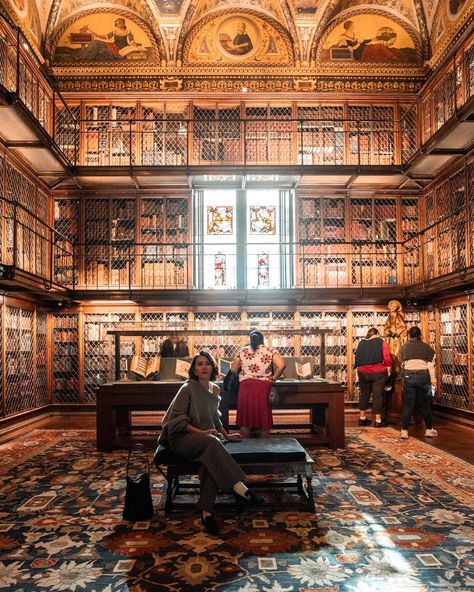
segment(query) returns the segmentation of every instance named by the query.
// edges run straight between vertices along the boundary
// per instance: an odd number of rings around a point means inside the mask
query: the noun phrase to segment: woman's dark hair
[[[419,327],[417,326],[412,326],[408,331],[408,335],[410,339],[421,339],[421,331]]]
[[[367,340],[369,338],[370,338],[375,335],[379,335],[379,331],[375,328],[373,327],[369,329],[366,335]]]
[[[253,351],[257,351],[256,350],[260,345],[264,344],[264,339],[263,334],[259,331],[252,331],[250,334],[250,345]]]
[[[174,352],[173,343],[171,339],[168,338],[163,341],[161,348],[160,355],[163,357],[174,357]]]
[[[218,371],[216,362],[210,353],[205,351],[201,351],[196,355],[195,355],[191,363],[189,370],[189,378],[197,381],[199,380],[195,370],[196,362],[198,358],[202,356],[208,359],[212,367],[212,371],[210,376],[210,380],[214,380],[217,376]]]

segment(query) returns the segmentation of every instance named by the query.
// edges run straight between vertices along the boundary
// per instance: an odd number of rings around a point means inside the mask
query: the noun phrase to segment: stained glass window
[[[276,234],[276,206],[264,206],[250,206],[250,234]]]
[[[258,255],[258,286],[268,286],[270,277],[269,270],[269,255],[266,253],[262,253]]]
[[[207,235],[227,235],[233,233],[233,206],[207,206]]]
[[[223,253],[219,253],[214,256],[214,280],[215,286],[226,286],[226,255],[222,254]]]

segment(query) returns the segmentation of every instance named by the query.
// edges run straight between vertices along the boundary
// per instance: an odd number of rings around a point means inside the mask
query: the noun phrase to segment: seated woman
[[[218,436],[227,441],[239,441],[241,437],[239,433],[230,434],[224,428],[220,419],[219,404],[221,399],[219,387],[210,381],[217,377],[217,364],[208,352],[202,351],[192,359],[189,371],[189,378],[180,389],[170,405],[162,421],[162,431],[158,442],[168,447],[174,455],[200,463],[199,477],[200,481],[200,495],[197,506],[201,511],[201,519],[207,533],[214,535],[219,534],[219,527],[212,514],[218,489],[224,492],[233,491],[237,499],[247,504],[256,506],[264,503],[264,498],[257,495],[247,488],[243,482],[246,476],[240,467],[228,452]]]

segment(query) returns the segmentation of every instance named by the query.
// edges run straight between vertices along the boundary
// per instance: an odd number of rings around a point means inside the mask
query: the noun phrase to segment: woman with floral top
[[[237,424],[243,437],[248,439],[252,428],[260,428],[262,437],[268,437],[273,423],[271,408],[269,402],[269,392],[274,382],[283,374],[285,367],[285,362],[279,353],[272,348],[265,345],[263,336],[260,331],[253,331],[250,335],[250,344],[243,347],[233,362],[231,368],[232,372],[237,373],[240,368],[239,380],[240,380],[237,405]]]

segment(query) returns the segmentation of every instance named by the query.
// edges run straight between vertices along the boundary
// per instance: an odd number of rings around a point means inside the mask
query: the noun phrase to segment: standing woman
[[[379,428],[388,426],[382,419],[384,389],[392,364],[392,360],[388,344],[381,338],[377,328],[370,328],[367,333],[366,338],[361,340],[358,345],[355,355],[355,367],[357,368],[360,388],[359,408],[360,412],[359,425],[363,426],[371,424],[371,420],[366,417],[366,412],[368,408],[371,395],[372,395],[372,414],[375,414],[375,427]]]
[[[250,335],[250,343],[242,348],[232,364],[231,371],[236,374],[240,369],[239,378],[240,382],[238,396],[236,421],[240,429],[240,434],[245,438],[249,438],[251,428],[260,428],[262,437],[268,437],[273,423],[271,408],[269,402],[269,392],[274,382],[283,374],[285,367],[285,362],[279,353],[272,348],[265,345],[263,336],[260,331],[252,331]]]
[[[408,331],[409,341],[401,347],[400,356],[403,368],[403,377],[404,397],[403,404],[401,438],[408,439],[408,428],[415,404],[418,403],[426,426],[425,437],[434,437],[438,435],[437,430],[433,429],[431,402],[432,389],[436,390],[436,377],[434,361],[435,351],[426,343],[421,340],[421,329],[417,326],[413,326]]]
[[[184,383],[172,401],[162,421],[162,430],[158,443],[166,446],[175,454],[187,460],[199,462],[200,495],[197,506],[201,511],[201,519],[205,529],[210,535],[218,535],[219,527],[212,514],[218,489],[224,492],[233,491],[237,498],[246,504],[255,506],[263,504],[265,499],[255,494],[244,485],[245,474],[224,446],[218,435],[227,441],[237,441],[242,439],[239,433],[230,434],[225,430],[220,419],[219,404],[221,399],[219,386],[211,382],[217,375],[217,366],[209,352],[202,351],[192,359],[189,371],[189,380]]]

